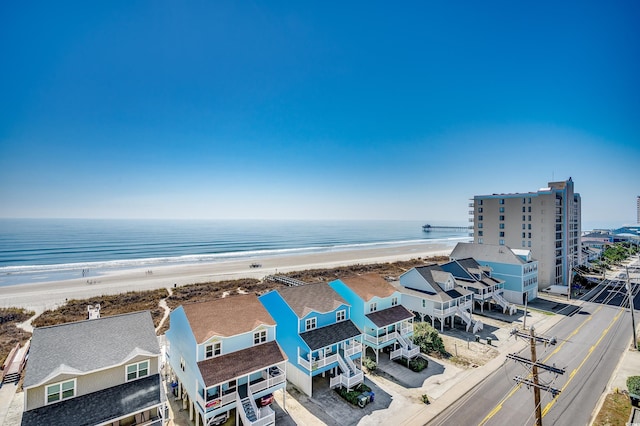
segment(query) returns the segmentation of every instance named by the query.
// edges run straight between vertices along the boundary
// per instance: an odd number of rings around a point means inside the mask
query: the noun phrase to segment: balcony
[[[394,331],[393,332],[387,333],[383,335],[376,336],[372,336],[367,334],[364,335],[365,342],[370,343],[377,346],[381,345],[390,341],[392,341],[398,337],[398,333]]]
[[[402,336],[406,336],[412,334],[414,330],[414,326],[413,323],[403,323],[405,324],[401,324],[398,331]]]
[[[364,379],[362,371],[358,370],[359,371],[352,376],[348,377],[344,374],[340,374],[334,377],[330,378],[330,387],[333,388],[339,386],[346,387],[344,388],[350,389],[354,387],[363,382]]]
[[[361,343],[357,341],[350,345],[345,344],[344,349],[345,356],[350,357],[358,353],[361,353],[363,348]]]
[[[271,367],[270,369],[262,372],[262,378],[255,380],[251,382],[250,387],[251,393],[257,393],[261,391],[278,385],[285,382],[286,379],[284,371],[278,367]]]
[[[232,390],[224,392],[222,396],[218,394],[212,396],[208,396],[206,401],[200,393],[196,393],[196,402],[200,407],[203,412],[209,413],[217,410],[229,404],[234,402],[236,399],[237,393],[234,387]]]
[[[337,354],[333,354],[325,357],[312,357],[311,360],[306,359],[298,355],[298,364],[300,365],[309,371],[314,371],[330,365],[336,363],[337,363]]]

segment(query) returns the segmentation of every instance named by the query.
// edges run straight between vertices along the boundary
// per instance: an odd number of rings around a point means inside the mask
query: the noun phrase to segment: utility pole
[[[636,350],[638,350],[638,347],[636,333],[636,329],[634,313],[634,301],[633,290],[630,281],[628,266],[626,266],[626,277],[627,275],[626,281],[630,305],[633,333],[633,345]]]
[[[540,393],[538,371],[536,355],[536,343],[534,331],[534,327],[531,327],[530,332],[530,342],[531,354],[532,370],[534,389],[533,388],[534,396],[534,401],[536,413],[536,426],[542,426],[541,402],[540,397]]]
[[[511,359],[531,367],[531,372],[532,380],[519,376],[514,377],[515,381],[521,384],[525,384],[528,388],[533,386],[536,418],[536,426],[542,426],[542,415],[540,389],[551,393],[555,398],[561,391],[548,385],[540,384],[539,377],[538,368],[557,374],[564,374],[565,370],[556,368],[555,366],[550,366],[538,362],[536,356],[536,344],[541,343],[555,345],[558,341],[554,338],[548,338],[534,335],[534,327],[531,327],[528,335],[515,329],[510,332],[517,337],[530,338],[531,359],[527,359],[515,354],[508,354],[507,358]]]

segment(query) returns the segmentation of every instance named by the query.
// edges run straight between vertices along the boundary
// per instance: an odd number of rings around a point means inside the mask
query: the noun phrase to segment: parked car
[[[273,394],[268,394],[256,400],[256,405],[260,407],[264,407],[271,404],[274,400],[274,398]]]
[[[227,422],[229,418],[229,413],[227,410],[227,412],[220,414],[215,417],[211,419],[208,425],[213,426],[220,426]]]

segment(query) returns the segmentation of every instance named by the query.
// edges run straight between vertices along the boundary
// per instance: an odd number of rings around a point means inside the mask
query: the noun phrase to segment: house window
[[[317,324],[316,321],[316,317],[308,319],[305,322],[305,330],[310,330],[315,329]]]
[[[478,204],[481,205],[483,205],[483,201],[481,198],[479,201],[478,199]]]
[[[478,210],[479,213],[482,213],[483,212],[483,208],[481,207],[479,207]]]
[[[425,308],[426,308],[426,300],[424,299],[422,299],[422,307]]]
[[[524,231],[525,227],[525,224],[522,224],[522,228]],[[524,221],[524,217],[523,215],[523,219]]]
[[[525,245],[525,241],[522,241],[522,246],[524,249]]]
[[[524,232],[522,232],[522,238],[525,238],[526,237],[526,233]]]
[[[254,345],[257,345],[261,343],[265,343],[267,339],[267,331],[265,330],[260,330],[262,331],[255,332],[254,335]]]
[[[530,214],[531,210],[531,206],[528,207],[528,211]]]
[[[205,359],[207,359],[212,358],[212,357],[221,355],[221,347],[222,343],[220,342],[214,342],[216,343],[212,343],[205,346]]]
[[[478,218],[479,221],[482,221],[483,219],[483,215],[479,215]]]
[[[147,360],[135,364],[131,364],[126,367],[126,381],[129,381],[148,376],[149,372],[149,361]]]
[[[500,202],[498,202],[502,205],[504,205],[505,201],[504,199],[500,199]]]
[[[48,404],[67,399],[74,397],[75,395],[76,379],[66,381],[46,386],[46,399],[45,404]]]
[[[528,246],[530,249],[531,245],[531,241],[528,241]]]
[[[185,365],[186,365],[185,361],[181,356],[180,363],[180,369],[183,371],[185,371]]]
[[[532,238],[531,235],[532,235],[529,231],[528,236],[528,238]]]
[[[527,211],[526,210],[524,206],[523,205],[522,210],[523,213]]]
[[[505,236],[505,232],[504,231],[500,231],[499,234],[500,237],[504,237]]]
[[[483,236],[483,231],[478,231],[478,235],[481,236]]]
[[[504,239],[500,239],[499,241],[499,245],[504,245],[505,243]]]
[[[376,302],[372,302],[370,305],[370,312],[374,312],[377,311],[377,304]]]
[[[478,240],[478,244],[483,244],[483,238],[479,238]]]
[[[531,221],[531,215],[528,215],[528,221]]]
[[[499,210],[500,213],[504,213],[505,209],[504,207],[500,207]]]
[[[483,228],[483,223],[478,223],[478,228]]]
[[[505,220],[505,216],[504,215],[500,215],[499,218],[500,221],[504,221]]]
[[[340,322],[345,320],[346,316],[346,312],[345,310],[341,310],[336,312],[336,322]]]
[[[532,228],[531,229],[531,224],[528,224],[528,229],[531,230]]]
[[[503,229],[505,228],[505,224],[504,223],[500,223],[499,225],[499,229]]]
[[[395,306],[398,305],[398,299],[397,297],[393,297],[391,300],[391,306]]]

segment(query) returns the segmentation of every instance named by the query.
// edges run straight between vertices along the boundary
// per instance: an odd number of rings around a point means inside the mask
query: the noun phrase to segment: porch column
[[[193,411],[194,411],[193,401],[190,401],[189,406],[189,418],[190,420],[194,420],[194,415]]]

